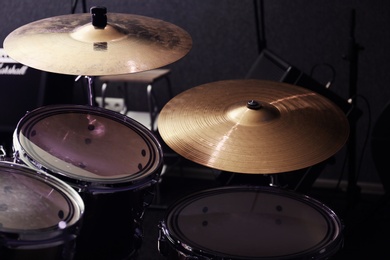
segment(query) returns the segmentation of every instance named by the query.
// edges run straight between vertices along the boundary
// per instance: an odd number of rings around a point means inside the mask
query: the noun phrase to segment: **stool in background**
[[[130,117],[138,121],[148,127],[152,132],[156,132],[157,130],[156,120],[160,109],[159,109],[156,98],[153,92],[153,84],[161,79],[165,79],[167,83],[169,99],[173,97],[171,83],[169,77],[170,69],[155,69],[147,71],[128,74],[118,75],[103,76],[99,77],[99,81],[103,82],[101,90],[102,102],[102,107],[105,107],[106,90],[109,83],[118,82],[124,84],[124,99],[126,104],[129,104],[128,96],[127,91],[128,83],[136,83],[145,84],[146,86],[147,95],[149,120],[144,120],[141,112],[136,112],[130,111],[126,108],[124,113]]]

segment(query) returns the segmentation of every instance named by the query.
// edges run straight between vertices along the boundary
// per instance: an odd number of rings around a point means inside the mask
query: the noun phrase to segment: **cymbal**
[[[285,83],[251,79],[219,81],[198,86],[182,92],[169,101],[163,108],[158,118],[158,127],[161,137],[169,147],[183,157],[199,164],[224,171],[253,174],[269,174],[293,171],[311,166],[323,161],[335,154],[346,143],[349,133],[349,123],[341,109],[328,99],[310,90]]]
[[[23,64],[40,70],[63,74],[93,76],[124,74],[149,70],[165,66],[180,59],[188,53],[192,46],[192,39],[186,31],[175,25],[158,19],[136,15],[116,13],[106,13],[107,22],[105,28],[96,28],[91,20],[91,14],[82,13],[58,16],[39,20],[20,27],[9,34],[5,39],[3,45],[6,52],[11,58]]]

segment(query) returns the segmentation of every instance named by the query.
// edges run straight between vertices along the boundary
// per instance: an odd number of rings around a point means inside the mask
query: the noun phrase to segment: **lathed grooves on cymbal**
[[[172,99],[163,107],[158,120],[158,129],[165,143],[181,156],[199,164],[224,171],[253,174],[269,174],[292,171],[308,167],[324,161],[336,153],[346,143],[349,133],[349,124],[346,116],[339,107],[326,98],[310,90],[285,83],[250,79],[244,80],[228,80],[209,83],[192,88],[181,93]],[[259,108],[250,108],[247,104],[253,100],[259,104]]]
[[[55,73],[75,75],[98,76],[134,73],[159,68],[177,61],[186,55],[192,47],[192,38],[186,31],[175,25],[158,19],[135,15],[115,13],[107,13],[107,26],[103,29],[96,29],[91,22],[91,15],[82,13],[58,16],[39,20],[20,27],[9,34],[4,41],[3,45],[7,55],[18,62],[36,69]]]

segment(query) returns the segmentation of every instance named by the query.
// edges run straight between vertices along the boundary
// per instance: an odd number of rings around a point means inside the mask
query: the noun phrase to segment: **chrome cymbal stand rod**
[[[95,78],[90,76],[86,76],[86,77],[88,81],[88,86],[87,93],[88,103],[90,106],[94,106],[95,105],[94,88],[94,80]]]
[[[278,187],[280,186],[279,183],[277,176],[277,174],[272,174],[268,176],[270,177],[270,182],[269,186],[274,187]]]
[[[95,106],[96,102],[95,100],[94,89],[94,83],[95,77],[87,76],[84,77],[87,79],[87,95],[88,105],[93,106]],[[79,75],[81,76],[76,77],[75,82],[76,82],[83,76]]]

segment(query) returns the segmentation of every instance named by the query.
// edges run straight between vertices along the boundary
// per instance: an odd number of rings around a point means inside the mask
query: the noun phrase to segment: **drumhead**
[[[165,226],[164,234],[177,250],[191,254],[219,259],[298,259],[307,258],[319,255],[328,255],[339,249],[342,239],[341,233],[342,229],[341,222],[333,211],[321,203],[311,198],[291,192],[270,187],[247,187],[236,186],[212,189],[196,193],[179,200],[170,207],[163,222]]]
[[[68,183],[81,187],[88,186],[94,186],[95,188],[131,186],[135,183],[149,181],[149,177],[153,179],[160,173],[162,165],[162,153],[161,146],[150,130],[134,120],[116,112],[96,107],[67,105],[68,106],[58,106],[54,105],[39,108],[26,114],[19,122],[14,133],[14,147],[17,152],[15,157],[27,164],[38,168],[63,179]]]
[[[67,184],[60,180],[43,172],[36,171],[26,166],[16,164],[9,162],[0,162],[0,233],[10,246],[14,243],[19,244],[31,241],[52,239],[77,228],[84,213],[84,204],[81,198],[77,192]]]

